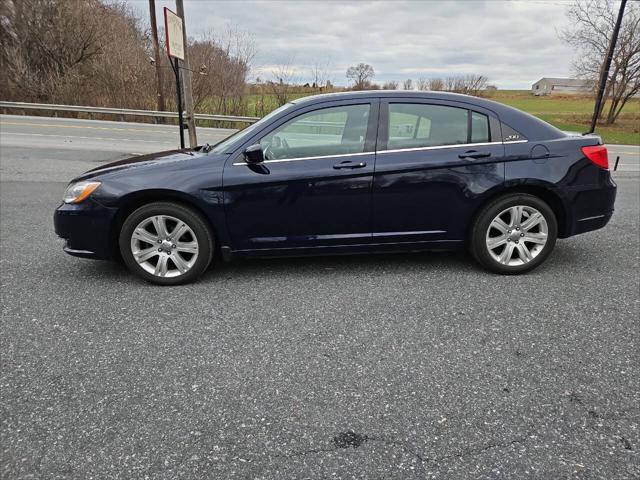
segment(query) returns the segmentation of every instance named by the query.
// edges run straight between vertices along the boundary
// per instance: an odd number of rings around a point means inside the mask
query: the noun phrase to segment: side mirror
[[[255,144],[250,146],[245,149],[244,154],[245,161],[249,164],[258,164],[264,162],[264,155],[261,144]]]

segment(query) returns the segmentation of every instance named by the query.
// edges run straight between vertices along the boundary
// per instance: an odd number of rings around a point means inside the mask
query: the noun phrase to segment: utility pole
[[[165,104],[163,90],[163,75],[158,38],[156,15],[155,0],[149,0],[150,21],[151,27],[153,48],[154,50],[155,72],[157,95],[157,111],[165,111]],[[162,117],[157,120],[163,121]]]
[[[193,105],[191,69],[188,56],[188,47],[186,29],[186,22],[184,12],[183,0],[176,0],[177,15],[182,18],[183,31],[184,53],[183,68],[181,68],[182,82],[184,97],[184,106],[186,113],[186,121],[188,128],[189,139],[190,147],[193,148],[197,146],[197,140]]]
[[[588,133],[593,133],[596,127],[597,121],[606,100],[603,98],[610,68],[615,49],[620,28],[627,0],[622,0],[621,3],[618,15],[610,41],[608,49],[607,55],[601,69],[598,90],[590,129]]]
[[[183,114],[182,93],[180,77],[180,70],[179,59],[175,58],[173,61],[173,68],[175,76],[177,99],[178,120],[179,130],[179,134],[181,150],[185,148],[184,135],[184,123]]]

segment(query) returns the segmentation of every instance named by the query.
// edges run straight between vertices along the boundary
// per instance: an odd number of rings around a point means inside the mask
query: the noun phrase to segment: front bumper
[[[61,204],[54,214],[54,226],[56,234],[65,240],[64,251],[71,255],[86,258],[103,259],[108,260],[114,258],[115,247],[111,229],[117,210],[105,207],[91,200],[87,200],[81,204]]]

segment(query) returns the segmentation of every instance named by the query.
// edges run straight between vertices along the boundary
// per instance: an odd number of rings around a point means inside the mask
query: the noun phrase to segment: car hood
[[[151,169],[179,162],[186,162],[193,161],[208,155],[198,147],[194,149],[172,150],[143,155],[135,156],[112,162],[92,169],[73,179],[74,182],[93,178],[104,175],[122,172],[127,174],[132,173],[132,169],[136,169],[136,173],[140,169]],[[209,155],[213,159],[219,157],[224,157],[221,155]]]

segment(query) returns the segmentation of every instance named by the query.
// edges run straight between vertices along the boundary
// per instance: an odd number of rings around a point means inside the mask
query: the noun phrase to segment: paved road
[[[105,161],[124,158],[132,155],[179,148],[179,138],[177,126],[104,121],[95,121],[42,117],[0,115],[0,143],[4,152],[0,173],[6,178],[29,181],[35,178],[55,181],[68,182],[70,173],[74,175],[80,173]],[[235,130],[225,129],[198,128],[199,143],[217,143]]]
[[[159,148],[173,141],[163,127],[68,121],[63,128],[57,120],[0,117],[0,258],[2,306],[0,396],[1,478],[609,478],[640,478],[639,276],[639,175],[632,170],[615,173],[620,188],[616,214],[608,228],[559,242],[547,264],[526,277],[502,277],[484,273],[463,254],[420,254],[241,261],[216,265],[198,284],[164,289],[139,282],[118,265],[65,257],[52,230],[51,215],[69,178],[101,161]],[[13,125],[22,122],[55,126]]]

